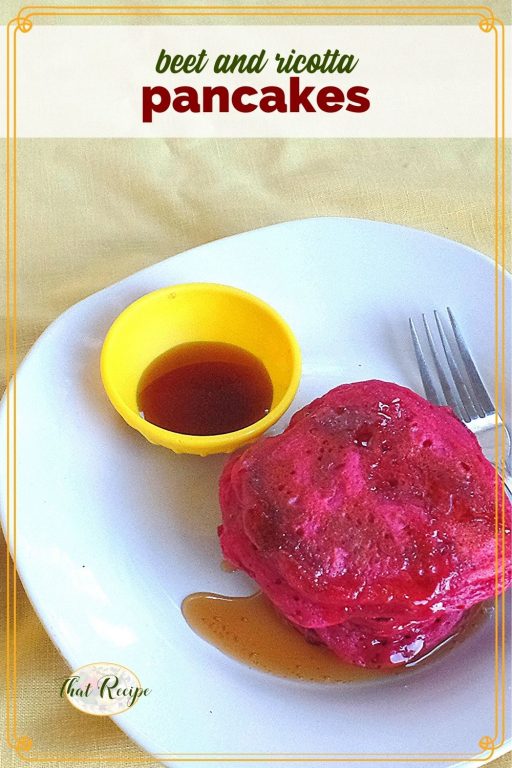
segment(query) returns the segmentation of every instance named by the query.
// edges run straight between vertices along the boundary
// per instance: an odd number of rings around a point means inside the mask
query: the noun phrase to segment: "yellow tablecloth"
[[[24,140],[19,142],[18,303],[18,348],[20,360],[51,320],[75,302],[136,270],[198,244],[238,232],[289,219],[326,214],[370,218],[413,226],[458,240],[488,254],[493,254],[493,142],[474,140],[111,140]],[[97,766],[106,764],[108,756],[123,755],[125,766],[142,754],[109,719],[82,715],[56,695],[56,685],[69,671],[33,611],[20,585],[17,604],[18,692],[17,732],[33,739],[33,753],[66,755],[77,765],[73,755],[87,753]],[[0,763],[7,768],[20,762],[3,742]],[[2,21],[13,15],[17,5],[9,0],[2,11]],[[495,768],[511,766],[509,754],[493,763]],[[5,605],[5,585],[2,579],[1,605]],[[58,759],[52,766],[70,765]]]

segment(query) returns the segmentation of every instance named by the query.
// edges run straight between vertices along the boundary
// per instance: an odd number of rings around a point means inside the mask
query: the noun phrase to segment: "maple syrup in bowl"
[[[235,345],[219,342],[191,342],[170,349],[151,363],[141,377],[138,392],[138,401],[141,414],[146,420],[162,428],[183,434],[206,436],[224,434],[245,428],[265,417],[270,411],[273,395],[272,381],[263,363],[254,355]]]
[[[291,404],[299,384],[301,364],[299,346],[286,321],[271,307],[255,296],[234,287],[204,283],[175,285],[149,293],[126,308],[113,323],[104,341],[101,358],[101,376],[108,397],[122,418],[151,442],[169,448],[175,452],[202,455],[228,453],[257,438],[280,418]]]

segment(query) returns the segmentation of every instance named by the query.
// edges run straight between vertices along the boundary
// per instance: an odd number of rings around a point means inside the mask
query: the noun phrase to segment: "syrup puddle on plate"
[[[304,637],[276,612],[269,600],[260,592],[247,597],[228,597],[212,593],[200,592],[189,595],[182,603],[182,611],[185,619],[194,632],[226,654],[252,667],[278,676],[306,681],[329,683],[345,683],[394,676],[416,667],[450,648],[483,620],[485,609],[479,608],[466,623],[464,627],[427,654],[408,665],[383,669],[365,669],[344,663],[325,647],[307,642]]]

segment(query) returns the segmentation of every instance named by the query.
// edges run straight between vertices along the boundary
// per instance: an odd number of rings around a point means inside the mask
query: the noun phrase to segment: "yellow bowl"
[[[138,431],[150,442],[168,448],[177,453],[189,453],[203,456],[215,453],[228,453],[257,438],[283,415],[295,395],[300,379],[301,359],[299,346],[289,326],[275,310],[258,298],[236,288],[217,284],[193,283],[173,286],[151,292],[130,305],[117,317],[106,336],[101,353],[101,375],[106,392],[114,407],[127,423]],[[172,347],[188,342],[223,342],[236,345],[255,355],[266,368],[273,384],[273,398],[270,412],[255,423],[237,431],[218,435],[201,436],[180,434],[159,427],[140,417],[137,401],[137,389],[143,372],[152,361]]]

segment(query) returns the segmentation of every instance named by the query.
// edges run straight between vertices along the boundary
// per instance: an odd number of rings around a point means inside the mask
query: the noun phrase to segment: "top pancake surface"
[[[262,440],[230,460],[221,477],[221,505],[223,510],[222,545],[226,557],[249,572],[288,618],[304,627],[325,627],[353,617],[375,618],[414,613],[416,619],[442,609],[466,609],[493,594],[495,563],[495,469],[483,456],[475,436],[446,408],[436,407],[406,388],[382,381],[367,381],[339,386],[297,412],[283,434]],[[510,503],[506,510],[510,529]]]

